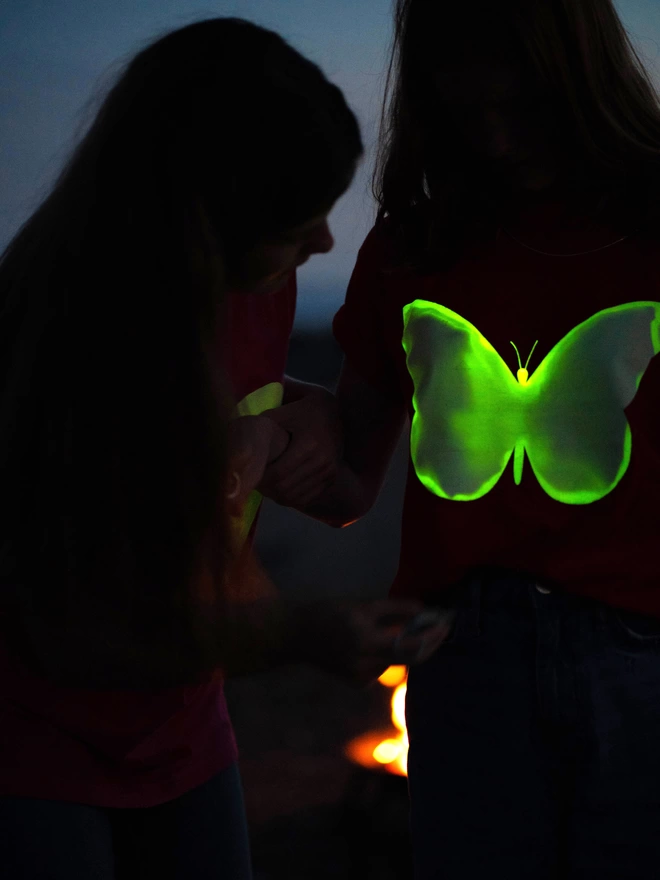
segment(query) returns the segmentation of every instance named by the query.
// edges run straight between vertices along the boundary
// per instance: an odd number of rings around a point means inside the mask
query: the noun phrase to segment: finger
[[[415,665],[426,661],[449,637],[451,630],[451,625],[444,623],[426,631],[422,635],[403,639],[395,639],[393,647],[397,657],[405,658],[406,665]]]
[[[274,433],[270,446],[270,461],[272,465],[281,460],[289,448],[292,440],[292,434],[284,429],[278,427]]]
[[[293,473],[297,471],[311,458],[313,458],[313,451],[305,444],[296,441],[294,434],[285,452],[275,461],[268,467],[268,478],[273,484],[282,482]]]
[[[453,630],[452,623],[448,623],[443,627],[438,627],[437,631],[429,631],[429,633],[424,635],[425,644],[420,648],[423,659],[427,659],[444,643],[449,639]]]

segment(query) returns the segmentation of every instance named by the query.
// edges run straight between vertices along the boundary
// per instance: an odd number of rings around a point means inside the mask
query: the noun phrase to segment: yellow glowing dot
[[[402,744],[400,740],[386,739],[381,742],[373,751],[373,758],[378,762],[382,764],[388,764],[396,760],[400,755],[402,748]]]
[[[526,385],[528,380],[528,370],[526,369],[528,365],[534,350],[538,343],[538,339],[534,344],[531,351],[524,368],[522,366],[519,353],[517,348],[513,342],[511,343],[515,350],[517,355],[519,366],[517,373],[517,379],[521,385]]]
[[[395,665],[387,668],[378,679],[379,682],[387,687],[395,687],[406,679],[407,667],[402,665]]]

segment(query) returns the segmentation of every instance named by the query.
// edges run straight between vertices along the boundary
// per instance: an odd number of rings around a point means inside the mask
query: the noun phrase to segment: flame
[[[373,751],[373,756],[377,762],[385,765],[388,770],[399,775],[407,776],[408,739],[405,721],[405,702],[407,686],[405,682],[397,684],[391,699],[391,716],[393,724],[399,730],[399,735],[394,738],[388,738],[380,742]]]
[[[406,680],[407,674],[407,667],[400,665],[388,667],[378,679],[379,682],[387,687],[395,687]]]
[[[405,708],[407,668],[403,666],[390,666],[378,679],[383,686],[395,688],[391,700],[391,718],[396,735],[386,735],[376,732],[368,733],[350,742],[346,751],[351,759],[368,768],[380,766],[394,775],[407,776],[408,739],[405,721]]]
[[[406,684],[402,682],[395,690],[391,700],[392,720],[397,729],[403,733],[406,734],[405,709],[405,703],[407,688]]]

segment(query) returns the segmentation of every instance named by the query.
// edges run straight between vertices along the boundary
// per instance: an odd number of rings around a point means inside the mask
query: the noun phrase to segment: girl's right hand
[[[450,611],[435,625],[416,635],[402,638],[404,629],[425,607],[418,601],[384,599],[358,602],[345,600],[310,603],[300,606],[295,633],[298,646],[291,646],[294,651],[298,648],[307,660],[318,667],[358,685],[366,685],[377,679],[389,665],[415,665],[426,661],[449,636],[453,616]]]

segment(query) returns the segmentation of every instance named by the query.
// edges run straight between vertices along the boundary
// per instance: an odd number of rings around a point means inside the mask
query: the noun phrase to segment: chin
[[[290,272],[274,277],[267,278],[260,282],[253,292],[261,292],[266,293],[275,291],[281,289],[287,282],[291,273]]]

